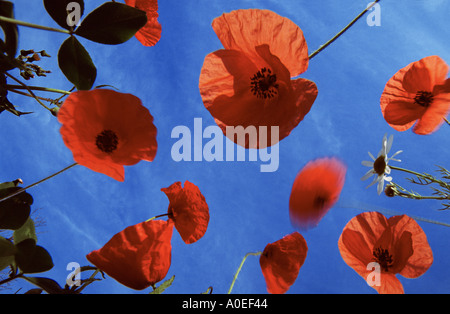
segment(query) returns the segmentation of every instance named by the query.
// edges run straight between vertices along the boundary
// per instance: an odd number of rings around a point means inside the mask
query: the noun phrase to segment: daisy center
[[[434,95],[430,92],[424,91],[418,91],[414,99],[415,104],[417,104],[424,107],[427,107],[432,103]]]
[[[386,166],[385,157],[386,156],[381,155],[375,160],[373,166],[374,170],[379,176],[385,173]]]
[[[117,134],[113,131],[109,130],[104,130],[96,136],[96,146],[103,152],[107,153],[111,153],[117,149],[118,143],[118,138]]]
[[[253,94],[258,98],[265,98],[263,99],[271,98],[278,94],[278,89],[279,85],[276,83],[277,79],[276,74],[272,74],[272,71],[269,69],[264,67],[255,74],[251,79],[251,90]]]
[[[375,259],[375,260],[380,266],[383,270],[387,272],[390,267],[392,267],[393,262],[392,255],[390,255],[388,250],[387,249],[383,249],[379,247],[373,250],[373,255]]]

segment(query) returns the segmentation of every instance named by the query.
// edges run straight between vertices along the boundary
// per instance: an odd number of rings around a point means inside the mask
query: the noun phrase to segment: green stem
[[[172,214],[168,213],[164,213],[166,214],[161,214],[153,217],[145,221],[147,222],[155,219],[158,218],[166,216],[170,216]]]
[[[0,202],[2,202],[19,194],[29,189],[54,177],[77,165],[78,165],[78,163],[74,163],[69,166],[45,178],[34,183],[7,196],[0,199]]]
[[[412,174],[418,177],[425,178],[423,179],[429,180],[442,186],[446,186],[447,184],[444,182],[433,177],[433,176],[422,174],[417,172],[402,168],[394,166],[389,165],[389,166],[391,169],[401,171]]]
[[[228,294],[230,294],[236,281],[239,274],[248,256],[252,255],[254,256],[258,256],[262,254],[262,252],[248,252],[244,257],[237,271],[234,276],[233,280],[230,287],[228,291]]]
[[[309,59],[311,59],[319,53],[336,40],[344,33],[354,24],[368,11],[377,3],[381,0],[376,0],[369,6],[363,11],[345,27],[338,33],[332,38],[309,56]]]
[[[58,102],[53,99],[41,97],[39,96],[34,96],[25,92],[18,91],[18,90],[11,89],[8,91],[15,93],[25,96],[33,98],[38,98],[38,99],[52,103],[56,104],[54,105],[59,105]]]
[[[6,72],[3,73],[6,75],[18,83],[19,83],[22,88],[27,90],[32,97],[43,107],[49,111],[51,112],[51,109],[48,107],[42,102],[39,99],[28,86],[12,75]]]
[[[22,21],[11,18],[0,16],[0,22],[3,22],[10,23],[27,27],[43,30],[62,33],[71,35],[70,31],[64,29],[60,29],[49,27],[43,26]]]
[[[449,125],[450,125],[450,121],[446,118],[444,117],[445,122]]]
[[[26,87],[22,85],[13,85],[9,84],[6,86],[8,90],[16,89],[20,89],[33,90],[50,92],[64,94],[64,95],[68,95],[72,93],[71,92],[59,89],[49,88],[45,87],[33,86],[28,86]]]
[[[424,196],[412,194],[401,192],[397,192],[397,196],[398,195],[401,197],[413,199],[420,200],[446,200],[450,199],[449,197],[428,196]]]

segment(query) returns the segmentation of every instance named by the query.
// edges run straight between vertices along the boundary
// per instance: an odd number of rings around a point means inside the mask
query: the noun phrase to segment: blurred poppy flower
[[[157,19],[158,19],[158,0],[125,0],[126,4],[133,7],[146,12],[147,16],[147,21],[146,25],[137,32],[134,36],[145,46],[153,46],[160,40],[161,34],[161,26]]]
[[[410,128],[414,125],[413,132],[422,135],[429,134],[437,130],[444,121],[450,110],[450,79],[447,80],[448,66],[439,56],[430,56],[412,63],[400,70],[388,81],[382,94],[380,102],[382,114],[389,125],[398,131],[404,131]]]
[[[273,145],[290,134],[309,111],[316,98],[318,91],[314,82],[301,78],[290,80],[307,70],[309,60],[307,44],[300,28],[287,18],[282,17],[271,11],[254,9],[232,11],[213,20],[212,27],[225,48],[206,55],[199,79],[199,89],[204,104],[226,136],[239,145],[249,148],[262,148]],[[261,136],[268,137],[261,143],[246,140],[245,145],[235,138],[235,133],[227,135],[227,127],[255,127]],[[278,127],[278,137],[271,135],[272,127]],[[259,127],[267,127],[267,131],[262,134]]]
[[[306,258],[308,248],[305,240],[302,235],[297,232],[294,232],[273,243],[267,245],[260,257],[260,266],[265,279],[268,292],[272,294],[283,294],[289,289],[298,277],[299,271]]]
[[[176,182],[167,188],[163,188],[161,189],[167,196],[169,200],[169,207],[168,209],[169,219],[173,221],[177,230],[185,243],[190,244],[195,242],[201,238],[205,233],[207,229],[209,221],[209,209],[204,197],[197,186],[189,181],[185,181],[184,188],[181,186],[181,182]]]
[[[171,262],[171,241],[173,230],[173,223],[170,221],[156,220],[150,220],[126,228],[112,237],[101,249],[90,252],[86,257],[88,261],[123,285],[136,290],[141,290],[154,285],[163,279],[167,275]]]
[[[381,294],[397,294],[404,293],[403,286],[395,275],[399,274],[407,278],[417,278],[427,271],[433,261],[433,256],[425,234],[418,224],[411,218],[406,215],[394,216],[388,219],[379,212],[365,212],[355,217],[348,222],[339,238],[338,245],[342,258],[351,267]],[[379,263],[379,281],[369,282],[373,268],[368,263]]]
[[[341,161],[335,158],[320,158],[306,164],[304,168],[298,173],[294,181],[290,195],[289,206],[290,221],[294,227],[305,229],[316,226],[323,217],[334,205],[338,200],[345,181],[346,167]]]
[[[76,162],[94,171],[103,173],[119,181],[124,181],[124,165],[134,165],[141,160],[152,161],[157,153],[157,143],[156,138],[157,130],[153,123],[153,118],[148,109],[143,106],[140,99],[130,94],[125,94],[110,90],[102,89],[96,89],[88,91],[79,91],[71,93],[63,104],[58,113],[58,120],[62,125],[60,132],[65,144],[72,152]]]

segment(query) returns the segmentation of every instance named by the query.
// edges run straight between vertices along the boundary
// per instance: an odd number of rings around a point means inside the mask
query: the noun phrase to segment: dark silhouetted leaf
[[[84,12],[84,0],[44,0],[44,6],[49,14],[58,25],[70,31],[74,27],[77,22],[74,18],[76,16],[80,19]],[[75,12],[74,5],[78,5],[79,5],[80,12]],[[69,17],[69,23],[67,22]]]
[[[37,273],[47,271],[53,268],[53,262],[51,257],[47,250],[40,246],[36,245],[36,241],[33,239],[27,239],[15,245],[17,250],[15,256],[15,260],[18,266],[23,273]]]
[[[73,36],[71,36],[63,42],[58,53],[58,62],[60,68],[69,81],[75,85],[78,90],[87,90],[91,89],[96,79],[97,71],[95,66],[89,54],[79,41]]]
[[[39,287],[49,294],[63,294],[64,290],[61,288],[57,282],[51,279],[43,277],[27,277],[23,276],[22,278],[26,279],[29,282]]]
[[[13,243],[7,239],[0,237],[0,271],[12,264],[14,261],[14,257],[16,250],[16,249]]]
[[[30,214],[31,206],[33,202],[32,196],[26,192],[23,192],[15,196],[0,202],[0,229],[8,229],[15,230],[20,228],[27,220]],[[11,187],[13,188],[1,189],[0,192],[0,199],[12,194],[17,191],[23,189],[19,187]]]
[[[35,231],[35,225],[33,220],[29,217],[28,217],[27,221],[18,229],[14,231],[13,235],[14,243],[19,243],[27,239],[32,239],[36,241],[37,241],[37,237]]]
[[[0,46],[2,50],[1,52],[6,54],[10,58],[14,58],[17,51],[18,43],[18,34],[17,25],[15,24],[3,22],[0,21],[0,26],[3,30],[4,36],[5,36],[4,40]],[[14,7],[12,3],[8,1],[0,1],[0,15],[6,17],[10,18],[14,18]],[[10,70],[3,68],[4,65],[0,65],[2,70]]]
[[[78,35],[95,42],[105,44],[116,45],[127,41],[135,35],[135,33],[145,25],[147,21],[147,17],[145,12],[127,5],[115,2],[106,2],[87,15],[75,32]]]
[[[41,294],[43,291],[43,289],[37,288],[33,289],[31,289],[24,293],[25,294]]]

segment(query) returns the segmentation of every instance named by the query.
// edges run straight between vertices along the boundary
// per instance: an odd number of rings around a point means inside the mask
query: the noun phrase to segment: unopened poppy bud
[[[23,183],[22,179],[19,178],[15,180],[11,182],[13,182],[13,183],[16,187],[20,184],[24,184]]]
[[[385,195],[389,197],[393,197],[395,196],[397,191],[395,187],[391,185],[387,185],[385,189]]]
[[[53,116],[54,115],[56,117],[58,113],[60,108],[58,107],[54,107],[50,109],[50,110]]]

